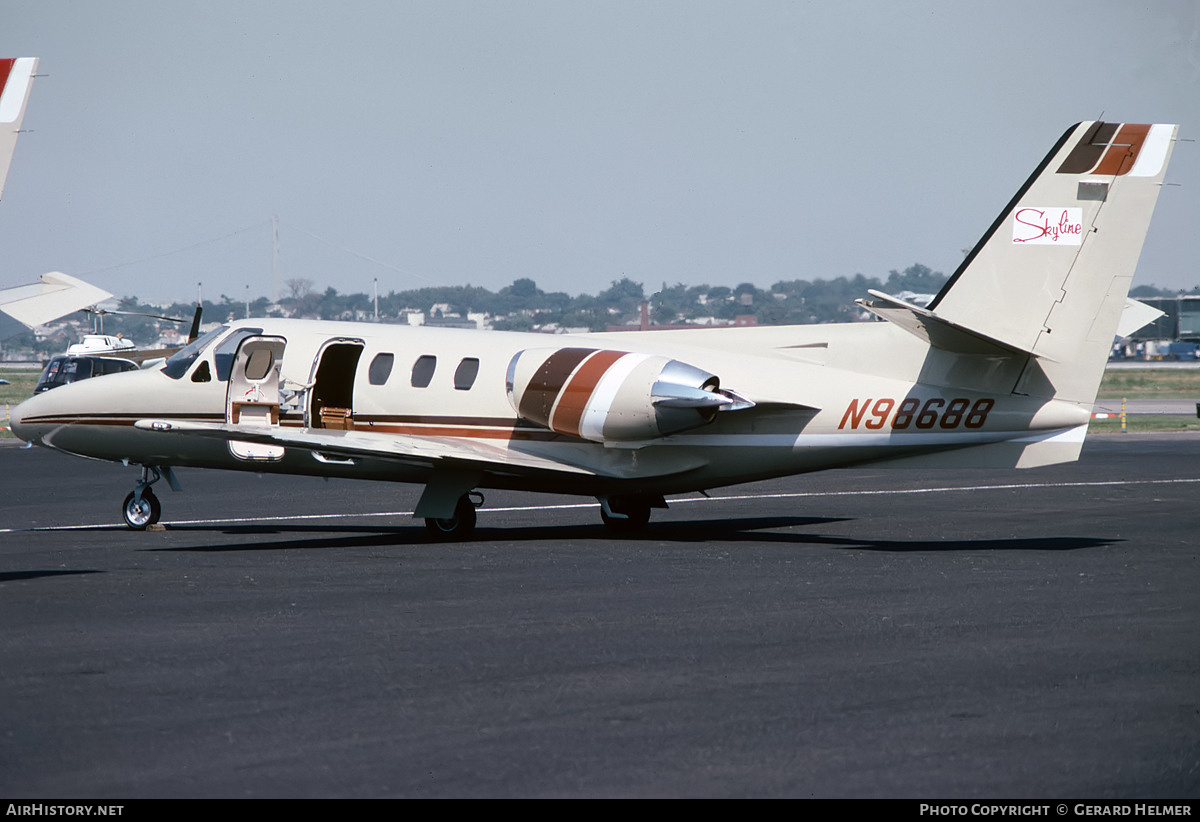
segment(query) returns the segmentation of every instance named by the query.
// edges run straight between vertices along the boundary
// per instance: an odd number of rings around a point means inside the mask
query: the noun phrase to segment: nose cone
[[[47,418],[57,415],[61,403],[50,397],[52,392],[44,392],[25,400],[10,411],[9,420],[9,426],[15,436],[27,442],[39,442],[45,426],[35,423],[40,418]],[[64,386],[57,390],[63,391],[71,386]]]
[[[136,405],[137,397],[150,393],[155,386],[145,384],[156,375],[136,371],[94,377],[52,389],[36,395],[19,404],[10,414],[10,426],[15,436],[28,442],[87,456],[100,456],[93,452],[93,445],[99,447],[107,432],[124,427],[128,415],[125,406]]]
[[[31,441],[33,435],[31,430],[28,425],[24,424],[24,420],[28,414],[29,405],[35,397],[21,403],[14,408],[10,410],[9,419],[9,427],[15,436],[27,442]]]

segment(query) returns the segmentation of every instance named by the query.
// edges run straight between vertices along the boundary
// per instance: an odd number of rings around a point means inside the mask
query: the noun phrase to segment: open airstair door
[[[285,338],[272,336],[251,336],[242,341],[235,355],[228,389],[226,409],[226,422],[231,425],[248,429],[278,427],[280,419],[280,371],[285,345]],[[232,454],[242,460],[273,461],[282,459],[286,450],[281,446],[231,440],[229,446]]]

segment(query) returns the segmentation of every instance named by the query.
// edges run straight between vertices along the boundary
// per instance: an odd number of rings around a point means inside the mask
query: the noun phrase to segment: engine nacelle
[[[560,433],[597,442],[628,442],[657,438],[710,423],[718,411],[753,406],[733,393],[720,390],[717,376],[690,365],[658,355],[585,348],[527,349],[516,354],[509,363],[507,382],[509,400],[520,417]]]

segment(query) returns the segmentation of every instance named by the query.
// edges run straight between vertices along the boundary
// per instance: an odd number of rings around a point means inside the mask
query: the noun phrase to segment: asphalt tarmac
[[[1080,463],[1021,472],[845,470],[727,489],[671,503],[637,538],[613,539],[591,501],[490,492],[471,542],[434,544],[410,515],[419,489],[407,486],[180,470],[184,493],[161,492],[166,530],[134,533],[120,525],[119,506],[137,470],[8,446],[0,449],[0,790],[2,798],[277,797],[689,797],[1200,798],[1200,437],[1111,435],[1088,440]]]

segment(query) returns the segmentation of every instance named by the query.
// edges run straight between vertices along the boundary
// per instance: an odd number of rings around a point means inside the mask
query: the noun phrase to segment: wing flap
[[[141,430],[192,435],[229,441],[238,441],[300,448],[322,455],[343,458],[367,458],[389,460],[408,465],[428,467],[464,467],[481,468],[493,474],[527,475],[533,473],[552,473],[593,476],[606,476],[599,471],[481,442],[449,437],[388,435],[343,431],[263,427],[253,428],[217,423],[153,419],[136,421],[135,427]]]

